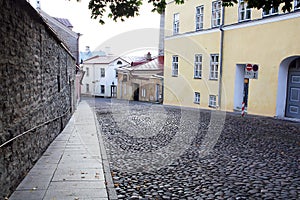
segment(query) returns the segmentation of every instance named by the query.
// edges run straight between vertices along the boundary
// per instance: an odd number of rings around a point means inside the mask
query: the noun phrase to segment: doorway
[[[115,85],[111,85],[111,98],[116,98],[117,96],[117,86]]]
[[[244,78],[245,76],[245,70],[246,64],[237,64],[236,67],[235,83],[234,88],[234,110],[239,111],[242,109],[242,104],[244,101],[245,105],[245,111],[248,106],[248,102],[249,84],[249,80],[248,78]]]
[[[300,119],[300,59],[296,59],[298,60],[295,60],[290,64],[288,72],[287,91],[286,106],[285,113],[286,117],[295,118]]]
[[[139,85],[138,84],[134,84],[134,91],[133,100],[135,101],[139,101]]]

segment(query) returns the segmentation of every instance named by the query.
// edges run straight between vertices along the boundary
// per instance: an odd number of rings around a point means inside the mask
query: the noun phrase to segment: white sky
[[[149,28],[152,30],[150,42],[154,48],[158,47],[159,28],[159,24],[160,18],[159,14],[151,12],[152,6],[145,1],[140,11],[140,16],[133,18],[129,18],[124,21],[126,22],[115,22],[111,19],[105,19],[105,25],[101,25],[97,20],[91,19],[91,12],[88,8],[89,0],[81,0],[81,2],[77,2],[76,0],[40,0],[41,9],[50,15],[54,17],[65,18],[69,19],[74,28],[73,27],[73,31],[83,34],[80,38],[80,51],[84,51],[86,46],[90,46],[91,50],[99,49],[99,46],[101,46],[105,43],[106,46],[110,46],[112,53],[120,47],[114,45],[122,45],[122,42],[117,44],[107,44],[107,41],[111,41],[112,38],[118,37],[129,32],[138,32],[145,29]],[[142,35],[137,36],[131,37],[132,43],[138,37],[148,39]],[[30,0],[30,2],[35,9],[36,7],[36,0]],[[143,49],[142,45],[139,49]]]

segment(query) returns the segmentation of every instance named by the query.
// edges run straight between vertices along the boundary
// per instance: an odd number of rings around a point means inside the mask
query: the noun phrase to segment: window
[[[177,14],[174,14],[173,25],[173,34],[178,34],[179,32],[179,13],[175,13]]]
[[[194,95],[194,103],[199,104],[200,104],[200,93],[199,92],[195,92]]]
[[[144,87],[142,90],[142,97],[146,97],[146,89]]]
[[[277,8],[273,7],[269,10],[263,9],[263,17],[265,17],[277,14],[278,12],[278,6]]]
[[[89,84],[86,84],[86,92],[89,93],[90,92],[89,88]]]
[[[86,74],[87,78],[89,75],[89,69],[90,68],[86,67]]]
[[[101,68],[100,71],[101,69],[101,77],[105,77],[105,68]]]
[[[123,74],[123,82],[126,82],[127,80],[127,74]]]
[[[172,76],[178,76],[178,56],[173,56],[172,59]]]
[[[126,95],[127,91],[126,92],[127,87],[125,83],[123,86],[124,87],[123,92],[124,95]]]
[[[204,10],[204,6],[199,6],[197,7],[196,8],[196,31],[198,30],[202,30],[203,28],[203,18]]]
[[[248,4],[249,3],[245,2],[245,0],[240,0],[239,5],[239,21],[241,21],[250,20],[251,18],[251,10],[252,9],[248,8]]]
[[[103,94],[105,93],[105,85],[101,85],[101,92],[100,90],[101,94]]]
[[[118,71],[116,69],[115,73],[116,71],[115,77],[118,78]]]
[[[222,5],[221,1],[215,1],[213,2],[212,3],[212,27],[215,27],[220,26],[221,22],[221,5]]]
[[[300,8],[300,0],[295,0],[294,5],[294,10],[299,10]]]
[[[119,60],[117,63],[117,65],[121,65],[123,63]]]
[[[217,54],[212,54],[211,56],[210,71],[210,79],[218,79],[218,73],[219,59],[219,55]]]
[[[209,107],[216,107],[216,95],[209,95]]]
[[[194,78],[201,78],[202,76],[202,56],[201,54],[197,54],[195,55],[194,68]]]

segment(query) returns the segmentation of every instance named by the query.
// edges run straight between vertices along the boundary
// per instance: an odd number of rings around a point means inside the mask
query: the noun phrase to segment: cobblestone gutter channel
[[[204,147],[203,143],[210,129],[217,126],[211,123],[213,112],[208,111],[190,110],[183,111],[179,108],[165,107],[158,105],[121,102],[96,102],[96,112],[110,165],[111,172],[115,188],[119,199],[300,199],[300,124],[277,120],[271,118],[252,116],[242,117],[232,114],[226,114],[220,135],[216,135],[217,139],[212,148],[207,154],[202,154]],[[189,136],[189,138],[182,137],[182,133]],[[164,148],[172,152],[160,151]]]

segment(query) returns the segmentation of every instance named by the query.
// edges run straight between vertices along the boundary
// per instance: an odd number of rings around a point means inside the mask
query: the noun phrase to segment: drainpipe
[[[221,24],[219,30],[220,28],[220,46],[219,63],[220,61],[219,65],[220,71],[219,75],[219,79],[218,96],[218,104],[220,111],[221,109],[221,105],[222,85],[222,81],[223,65],[223,54],[224,32],[223,28],[224,22],[225,11],[225,7],[223,5],[222,8],[222,15]]]

